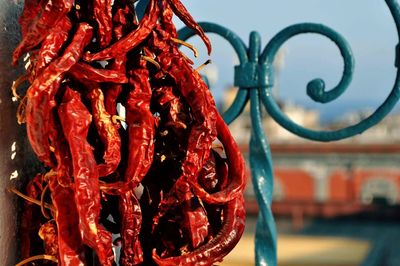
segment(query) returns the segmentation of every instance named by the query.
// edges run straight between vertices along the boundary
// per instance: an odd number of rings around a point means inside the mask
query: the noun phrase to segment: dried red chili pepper
[[[94,0],[93,5],[94,17],[97,22],[98,28],[98,33],[97,35],[99,40],[100,46],[101,47],[106,47],[111,42],[112,34],[112,1],[110,0]]]
[[[98,174],[92,148],[88,143],[86,139],[91,121],[91,115],[81,101],[80,94],[67,87],[63,97],[63,101],[59,107],[58,111],[64,134],[69,144],[72,158],[75,188],[75,198],[80,221],[79,226],[81,234],[83,238],[83,243],[89,246],[95,251],[102,265],[112,265],[113,261],[112,240],[111,234],[106,231],[99,225],[100,205],[100,195]]]
[[[223,227],[213,239],[204,245],[193,251],[176,257],[162,258],[158,256],[155,250],[153,252],[153,258],[156,263],[161,266],[200,265],[211,265],[215,262],[222,260],[224,256],[230,252],[240,239],[241,235],[243,234],[245,222],[245,218],[244,201],[243,196],[239,196],[227,204],[224,208],[223,217],[224,215]]]
[[[121,154],[120,150],[121,148],[121,142],[119,134],[115,125],[112,121],[111,115],[107,113],[104,103],[104,97],[103,93],[100,88],[95,85],[89,85],[89,90],[88,97],[91,103],[92,113],[95,124],[101,140],[103,144],[104,148],[104,156],[103,154],[104,163],[97,166],[99,176],[101,177],[110,175],[116,170],[120,162]]]
[[[117,41],[121,39],[124,35],[124,34],[127,29],[127,18],[130,14],[129,6],[123,3],[119,3],[123,6],[117,8],[117,10],[113,18],[113,23],[114,28],[113,29],[114,39]],[[122,91],[122,85],[118,84],[111,84],[105,91],[105,104],[107,112],[111,115],[117,115],[117,100]],[[126,65],[127,57],[124,53],[120,55],[116,56],[114,60],[111,64],[110,69],[123,73],[126,73]]]
[[[121,84],[111,84],[105,91],[105,105],[107,112],[111,115],[116,115],[117,113],[117,100],[123,89]],[[117,71],[123,73],[126,71],[126,64],[127,60],[126,55],[120,55],[122,56],[117,56],[114,60],[111,66],[111,70]]]
[[[44,39],[39,52],[37,56],[38,60],[35,66],[35,74],[39,75],[43,69],[57,57],[59,52],[66,42],[68,38],[69,32],[71,30],[72,26],[70,19],[66,16],[59,20],[55,26],[51,31],[49,35]]]
[[[62,128],[59,122],[58,116],[53,113],[50,118],[49,131],[49,138],[52,149],[52,152],[56,160],[56,167],[54,168],[57,178],[57,182],[51,179],[49,183],[50,185],[50,189],[52,189],[52,183],[57,183],[64,187],[70,187],[73,181],[72,176],[72,167],[71,158],[69,150],[68,144],[62,132]],[[54,186],[58,184],[53,184]]]
[[[190,28],[194,30],[201,38],[205,44],[207,48],[208,52],[208,54],[211,54],[212,49],[211,47],[211,43],[207,36],[205,34],[202,28],[198,25],[190,14],[187,10],[183,5],[180,0],[167,0],[175,14]]]
[[[36,18],[32,22],[27,28],[24,27],[24,33],[23,39],[19,45],[15,50],[13,56],[13,63],[15,66],[18,62],[18,59],[25,53],[36,46],[39,45],[49,32],[57,23],[61,19],[69,12],[73,5],[73,0],[51,0],[46,3],[37,14]],[[25,21],[25,16],[23,20]]]
[[[133,191],[128,191],[121,194],[120,197],[120,209],[122,218],[121,223],[121,239],[122,245],[120,261],[120,265],[137,265],[143,262],[143,253],[139,238],[140,228],[141,230],[142,216],[141,208],[137,198]]]
[[[154,142],[155,120],[150,108],[150,103],[152,95],[151,86],[148,79],[149,72],[146,66],[146,61],[140,60],[137,67],[136,67],[131,71],[129,84],[131,89],[126,102],[126,109],[127,115],[126,120],[128,125],[129,141],[129,154],[125,176],[126,181],[132,182],[135,186],[139,184],[147,173],[153,160],[154,148]]]
[[[71,68],[69,72],[75,79],[80,80],[86,80],[91,82],[102,83],[108,82],[113,83],[122,84],[128,82],[128,80],[125,73],[121,71],[116,70],[100,69],[95,68],[87,64],[83,63],[77,63]]]
[[[217,124],[218,138],[222,143],[225,148],[226,154],[228,159],[228,163],[229,173],[230,178],[228,186],[224,189],[215,193],[208,193],[205,189],[200,186],[197,181],[189,180],[196,194],[204,201],[208,203],[215,204],[223,203],[231,200],[241,194],[244,188],[245,184],[245,168],[244,161],[241,154],[239,149],[232,136],[229,132],[229,128],[225,123],[220,115],[218,115],[217,120]]]
[[[18,20],[19,24],[20,24],[21,28],[22,37],[24,37],[29,29],[29,27],[34,21],[37,15],[38,15],[42,8],[40,2],[42,1],[38,0],[27,0],[25,1],[24,2],[24,7],[22,12]]]
[[[204,163],[208,159],[212,144],[217,135],[216,126],[217,112],[214,101],[208,89],[200,76],[187,62],[180,54],[176,45],[169,45],[156,34],[153,34],[152,43],[153,48],[164,73],[167,73],[175,82],[183,97],[191,108],[194,119],[192,124],[188,142],[187,154],[182,166],[183,173],[176,183],[171,191],[170,196],[164,201],[160,208],[165,210],[175,202],[177,197],[182,197],[178,194],[182,194],[178,187],[180,183],[179,179],[183,180],[180,182],[187,182],[190,180],[195,180]],[[180,78],[185,75],[185,79]]]
[[[56,212],[54,217],[57,224],[58,238],[58,255],[61,266],[67,265],[76,266],[82,266],[86,265],[85,260],[84,249],[79,228],[79,219],[77,207],[75,203],[75,193],[73,187],[64,187],[58,183],[57,179],[51,177],[49,181],[52,199]]]

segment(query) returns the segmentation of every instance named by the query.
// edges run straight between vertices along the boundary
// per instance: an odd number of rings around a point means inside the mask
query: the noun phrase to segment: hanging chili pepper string
[[[60,0],[27,0],[20,19],[23,38],[13,55],[14,65],[25,52],[27,74],[16,81],[12,89],[15,97],[19,99],[17,88],[25,80],[31,83],[25,97],[20,100],[17,115],[19,123],[26,122],[28,137],[34,152],[46,168],[47,174],[37,175],[28,186],[28,193],[24,197],[38,206],[27,203],[22,218],[23,226],[22,263],[38,260],[50,260],[61,265],[113,265],[118,259],[121,266],[142,265],[212,265],[223,258],[236,244],[243,232],[245,213],[242,193],[245,179],[244,162],[233,139],[218,112],[211,94],[198,72],[208,61],[196,70],[191,59],[178,49],[179,44],[188,47],[197,57],[198,49],[179,39],[172,19],[175,14],[201,37],[207,48],[211,52],[210,40],[179,0],[151,0],[141,20],[137,21],[135,7],[130,1],[97,0],[87,5],[80,1]],[[115,259],[113,249],[120,246],[120,257]],[[214,145],[217,140],[221,142],[220,146]],[[113,242],[113,235],[119,239]]]

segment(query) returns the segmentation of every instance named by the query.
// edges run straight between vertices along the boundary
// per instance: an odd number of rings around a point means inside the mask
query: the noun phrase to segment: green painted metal
[[[276,248],[276,230],[271,208],[274,176],[271,154],[266,136],[263,130],[261,112],[263,105],[270,116],[284,128],[301,137],[312,140],[326,142],[348,138],[361,133],[380,122],[393,108],[400,98],[400,71],[398,70],[393,89],[385,101],[372,115],[356,124],[336,131],[317,131],[300,126],[288,118],[281,110],[272,96],[274,74],[273,63],[279,48],[288,40],[296,35],[310,33],[317,34],[327,37],[337,45],[339,49],[344,62],[343,75],[338,85],[330,90],[326,90],[325,84],[322,79],[315,79],[307,84],[307,95],[316,102],[327,103],[339,98],[350,85],[354,70],[354,60],[350,46],[342,36],[331,28],[321,24],[307,23],[297,24],[286,28],[273,37],[260,54],[261,39],[258,33],[254,32],[250,33],[250,42],[249,47],[231,30],[213,23],[204,22],[200,24],[206,32],[216,34],[228,41],[232,46],[239,58],[240,64],[235,67],[234,85],[240,88],[233,103],[223,116],[228,125],[240,115],[248,101],[250,101],[251,109],[252,131],[250,143],[250,161],[252,172],[252,179],[256,197],[260,208],[256,231],[256,265],[277,265]],[[400,8],[398,0],[385,0],[393,17],[400,39]],[[186,40],[195,34],[192,30],[185,28],[178,32],[181,39]],[[400,67],[400,43],[396,48],[396,54],[395,67]]]

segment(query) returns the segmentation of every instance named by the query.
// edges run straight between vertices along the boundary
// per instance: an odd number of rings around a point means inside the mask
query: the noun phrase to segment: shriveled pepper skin
[[[83,243],[92,248],[96,253],[102,265],[112,265],[113,261],[112,240],[111,234],[103,229],[99,224],[100,206],[100,194],[98,174],[92,148],[86,140],[92,117],[82,102],[79,94],[68,87],[64,94],[62,103],[59,108],[59,115],[63,129],[64,134],[69,144],[73,165],[73,173],[75,181],[75,199],[79,216],[79,225]]]
[[[102,91],[99,87],[95,86],[90,88],[88,95],[91,105],[93,117],[99,136],[103,144],[104,148],[104,156],[103,154],[104,163],[98,165],[97,169],[100,177],[107,176],[113,173],[117,168],[120,162],[121,156],[121,142],[119,134],[117,128],[113,122],[112,123],[111,115],[106,111],[104,103],[104,96]]]
[[[67,16],[60,19],[47,37],[43,40],[38,56],[38,60],[36,64],[35,69],[36,75],[39,75],[44,68],[50,64],[53,60],[57,58],[61,49],[65,44],[69,36],[69,32],[72,28],[72,24],[70,20]]]
[[[150,167],[153,160],[154,150],[155,119],[150,109],[150,102],[152,95],[151,86],[148,80],[148,71],[146,67],[146,61],[142,60],[138,63],[138,67],[132,70],[130,80],[130,86],[131,90],[128,96],[126,104],[128,130],[129,138],[129,155],[127,168],[125,174],[125,180],[131,182],[135,185],[139,184],[142,180]]]
[[[49,32],[58,22],[61,19],[70,11],[73,5],[74,0],[50,0],[44,5],[38,13],[36,17],[30,25],[24,29],[23,39],[19,45],[15,50],[13,56],[13,63],[15,66],[18,62],[18,59],[25,53],[36,46],[39,45]]]
[[[86,265],[84,253],[84,249],[79,227],[79,217],[75,202],[75,193],[73,187],[64,187],[60,185],[56,179],[53,176],[49,181],[52,199],[56,212],[54,217],[57,224],[58,244],[59,251],[58,254],[61,266],[82,266]]]
[[[36,17],[41,11],[41,6],[40,4],[41,0],[27,0],[25,1],[24,2],[24,7],[22,12],[18,20],[19,24],[20,24],[21,28],[22,37],[24,37],[28,31],[29,30],[29,26],[34,22]]]
[[[224,256],[230,252],[240,239],[244,231],[245,221],[244,197],[242,195],[229,202],[224,208],[224,220],[222,229],[218,233],[212,240],[191,252],[182,255],[177,257],[162,258],[158,256],[155,250],[153,252],[153,258],[156,263],[161,266],[206,265],[213,265],[214,263],[222,260]]]
[[[113,32],[114,38],[116,41],[120,40],[128,29],[127,23],[128,18],[131,14],[129,6],[125,3],[122,2],[120,7],[118,7],[116,12],[113,18],[114,25]],[[117,115],[117,100],[121,93],[123,88],[121,84],[111,84],[104,93],[105,95],[105,105],[107,112],[111,115]],[[116,56],[110,66],[110,69],[122,73],[126,73],[127,54],[122,54],[117,56]]]
[[[97,83],[105,83],[107,82],[121,84],[127,83],[128,81],[126,74],[121,71],[115,70],[101,69],[95,68],[87,64],[83,63],[77,63],[70,69],[69,74],[73,76],[76,80],[84,80]]]
[[[121,227],[122,247],[120,260],[120,264],[128,266],[133,265],[137,265],[143,262],[143,253],[139,238],[142,220],[142,214],[140,205],[138,200],[136,196],[132,190],[125,192],[121,194],[120,199],[120,208],[122,220]]]
[[[209,193],[203,188],[199,186],[198,182],[190,181],[195,192],[202,200],[208,203],[215,204],[219,204],[230,201],[234,198],[241,194],[245,186],[245,177],[246,177],[244,160],[242,156],[238,147],[229,131],[228,127],[225,123],[219,114],[217,117],[217,124],[218,138],[222,143],[225,148],[226,154],[228,159],[229,173],[229,183],[226,188],[215,193]]]
[[[106,47],[111,42],[112,34],[112,11],[111,13],[112,5],[112,1],[110,0],[94,0],[93,3],[94,17],[97,23],[98,27],[98,33],[97,35],[99,39],[100,46],[102,47]]]

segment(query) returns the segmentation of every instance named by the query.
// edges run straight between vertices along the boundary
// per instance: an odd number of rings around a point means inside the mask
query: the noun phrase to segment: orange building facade
[[[295,218],[303,215],[330,217],[355,213],[378,207],[400,205],[400,144],[365,144],[337,143],[317,144],[299,143],[297,144],[271,144],[273,159],[275,182],[273,210],[276,215],[291,215]],[[257,209],[250,181],[246,192],[247,206],[250,213],[257,213]],[[247,149],[243,147],[243,151],[246,157]]]

